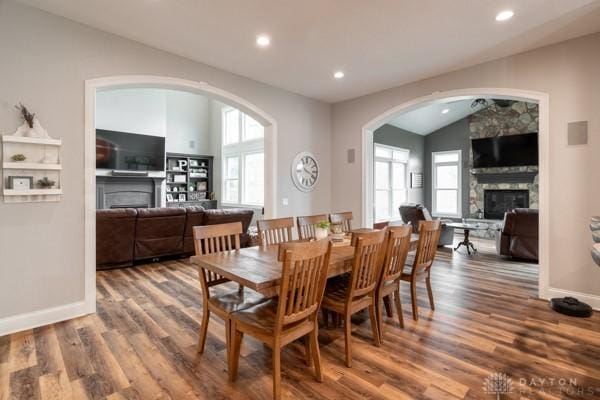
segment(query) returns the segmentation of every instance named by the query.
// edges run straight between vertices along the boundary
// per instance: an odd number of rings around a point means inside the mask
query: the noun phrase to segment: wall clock
[[[319,177],[320,171],[318,163],[314,155],[309,152],[302,152],[297,154],[292,163],[291,170],[292,181],[299,190],[305,192],[310,192],[316,187]]]

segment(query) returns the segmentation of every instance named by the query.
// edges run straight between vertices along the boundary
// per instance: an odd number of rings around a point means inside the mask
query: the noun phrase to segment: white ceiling
[[[483,108],[482,106],[471,107],[473,99],[461,100],[446,103],[432,103],[427,105],[404,113],[389,122],[389,124],[408,131],[421,135],[427,135],[441,128],[451,124]],[[446,109],[450,110],[446,114],[441,112]],[[490,103],[494,100],[488,100]]]
[[[25,3],[70,19],[241,75],[323,101],[335,102],[403,84],[500,57],[590,33],[600,30],[600,0],[301,0],[65,0],[20,0]],[[255,39],[260,32],[272,35],[272,45],[267,49],[256,48]],[[514,19],[501,23],[495,22],[494,15],[506,8],[515,10]],[[344,79],[334,80],[331,74],[340,68],[347,75]]]

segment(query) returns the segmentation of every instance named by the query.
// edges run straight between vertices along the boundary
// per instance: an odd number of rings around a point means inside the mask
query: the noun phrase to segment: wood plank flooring
[[[344,341],[341,328],[321,328],[319,333],[325,383],[317,383],[304,363],[302,343],[289,345],[282,355],[283,398],[318,399],[488,399],[497,397],[484,391],[484,380],[494,373],[506,373],[512,382],[512,392],[503,398],[530,398],[541,399],[576,398],[587,399],[600,398],[600,313],[589,319],[575,319],[552,313],[546,302],[537,300],[537,265],[501,260],[493,254],[488,242],[478,241],[479,253],[471,257],[448,250],[440,251],[433,269],[432,281],[437,311],[430,312],[424,287],[418,289],[420,321],[412,321],[407,287],[403,286],[405,329],[400,329],[396,319],[386,319],[385,340],[381,348],[373,347],[368,315],[358,315],[353,324],[354,367],[349,369],[344,366]],[[97,273],[97,314],[22,332],[0,338],[0,399],[271,399],[271,352],[251,338],[244,338],[238,381],[234,384],[227,383],[223,323],[217,318],[211,318],[205,352],[201,358],[196,355],[196,346],[201,310],[201,299],[196,271],[185,259]]]

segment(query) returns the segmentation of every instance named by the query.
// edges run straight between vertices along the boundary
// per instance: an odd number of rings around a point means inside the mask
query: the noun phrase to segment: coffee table
[[[490,227],[486,224],[481,224],[459,223],[446,223],[447,226],[463,230],[464,234],[464,240],[457,245],[454,249],[456,252],[461,246],[465,246],[469,255],[471,254],[471,248],[475,254],[477,250],[474,245],[469,239],[469,235],[471,230],[486,230]]]

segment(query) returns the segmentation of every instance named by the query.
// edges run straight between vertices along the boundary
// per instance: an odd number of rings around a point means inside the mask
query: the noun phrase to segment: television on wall
[[[164,171],[165,167],[165,137],[160,137],[140,134],[98,129],[96,131],[96,169],[107,169],[123,171]]]
[[[500,136],[489,138],[472,139],[473,165],[474,168],[507,167],[516,166],[538,166],[538,133],[527,133],[514,135]]]

